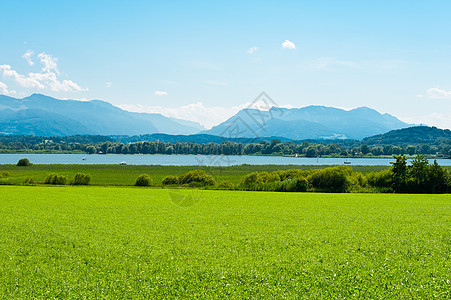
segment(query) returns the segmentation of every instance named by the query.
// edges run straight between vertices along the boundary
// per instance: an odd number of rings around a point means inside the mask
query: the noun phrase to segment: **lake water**
[[[276,165],[343,165],[345,158],[305,158],[266,156],[228,156],[222,155],[218,156],[212,155],[123,155],[119,154],[103,155],[63,154],[0,154],[0,164],[16,164],[19,159],[24,158],[28,158],[33,164],[117,164],[124,162],[129,165],[163,165],[186,166],[204,165],[205,166],[226,166],[246,164],[257,165],[265,165],[269,164]],[[391,158],[350,158],[351,165],[384,165],[388,166],[395,160]],[[436,159],[441,166],[451,166],[451,159]]]

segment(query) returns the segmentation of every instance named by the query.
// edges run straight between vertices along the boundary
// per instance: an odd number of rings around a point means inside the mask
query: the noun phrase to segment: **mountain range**
[[[244,109],[224,122],[208,130],[195,122],[167,117],[160,114],[138,113],[125,111],[107,102],[98,100],[85,101],[71,100],[60,100],[40,94],[32,94],[31,96],[21,99],[0,95],[0,134],[32,135],[39,136],[98,135],[142,135],[159,133],[177,135],[186,135],[198,133],[233,138],[246,138],[277,137],[295,140],[314,139],[359,139],[411,126],[388,114],[382,114],[368,107],[362,107],[347,111],[342,109],[322,106],[311,106],[290,109],[273,107],[267,111],[263,111],[255,109]]]
[[[160,114],[136,113],[123,110],[107,102],[96,100],[89,101],[61,100],[39,94],[32,94],[31,96],[21,99],[0,95],[0,134],[40,135],[45,136],[62,136],[82,134],[95,135],[134,135],[158,133],[162,132],[170,134],[194,134],[205,128],[194,122],[167,117]]]
[[[313,139],[361,139],[366,137],[384,133],[391,130],[403,128],[411,126],[388,114],[381,114],[375,110],[367,107],[361,107],[347,111],[342,109],[322,106],[308,106],[301,108],[294,108],[293,109],[272,107],[269,111],[262,111],[254,109],[243,109],[235,115],[224,122],[204,132],[208,134],[233,137],[245,137],[250,138],[262,136],[280,136],[296,140]]]

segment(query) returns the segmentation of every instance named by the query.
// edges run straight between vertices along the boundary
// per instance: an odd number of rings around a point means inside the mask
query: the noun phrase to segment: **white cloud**
[[[413,124],[424,124],[430,126],[435,126],[439,128],[446,129],[451,129],[451,113],[443,112],[445,113],[431,113],[423,115],[400,117],[401,120],[408,123]]]
[[[45,85],[40,82],[34,78],[34,76],[30,75],[34,73],[29,73],[29,76],[27,76],[20,74],[14,70],[13,71],[10,65],[0,65],[0,71],[2,71],[4,77],[9,78],[10,78],[22,87],[29,88],[45,89]]]
[[[9,95],[16,94],[16,91],[10,90],[12,91],[9,91],[7,85],[5,83],[1,82],[0,83],[0,94]]]
[[[40,59],[42,66],[43,64],[42,71],[45,72],[50,72],[54,71],[56,74],[60,74],[57,67],[57,61],[58,59],[53,57],[50,55],[43,52],[44,53],[40,53],[38,56]]]
[[[106,87],[109,88],[112,86],[112,82],[106,82]]]
[[[293,42],[289,40],[285,40],[282,44],[282,47],[286,49],[295,49],[296,47],[296,46]]]
[[[247,50],[248,55],[249,54],[252,54],[260,48],[255,46],[250,48]]]
[[[439,88],[431,88],[426,91],[426,93],[428,98],[440,99],[447,98],[451,98],[451,91],[447,91]]]
[[[159,96],[166,96],[169,94],[165,91],[162,91],[158,90],[154,92],[154,95]]]
[[[29,50],[21,57],[25,59],[30,66],[33,66],[34,64],[34,63],[31,58],[34,53],[34,52],[35,51]]]
[[[0,65],[0,71],[5,78],[9,78],[20,86],[26,88],[32,88],[42,90],[48,89],[57,92],[73,92],[86,91],[89,89],[80,87],[79,85],[71,80],[62,80],[58,79],[59,74],[57,63],[57,59],[48,54],[40,53],[38,56],[42,65],[41,73],[33,73],[31,72],[26,75],[23,75],[12,69],[10,65]],[[30,52],[29,50],[24,56]]]

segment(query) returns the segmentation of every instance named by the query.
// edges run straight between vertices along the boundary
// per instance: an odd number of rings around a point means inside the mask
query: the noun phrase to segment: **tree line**
[[[337,143],[317,143],[304,141],[298,144],[290,141],[285,142],[275,139],[270,142],[264,141],[247,143],[224,141],[220,143],[168,142],[152,142],[148,141],[127,143],[107,141],[95,143],[64,142],[60,141],[46,140],[39,143],[32,143],[24,141],[6,142],[0,142],[0,153],[15,153],[19,152],[36,153],[76,153],[99,154],[170,154],[235,155],[273,155],[286,156],[295,155],[307,157],[328,156],[345,157],[349,156],[361,157],[423,154],[424,155],[437,155],[441,157],[451,157],[451,145],[447,144],[431,145],[426,144],[401,146],[391,145],[341,145]]]

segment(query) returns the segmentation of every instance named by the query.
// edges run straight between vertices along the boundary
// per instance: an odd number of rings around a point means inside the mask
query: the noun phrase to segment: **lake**
[[[0,154],[0,164],[16,164],[19,159],[24,158],[28,158],[31,163],[38,164],[117,164],[124,162],[129,165],[164,165],[187,166],[195,165],[214,166],[226,166],[246,164],[257,165],[265,165],[269,164],[276,165],[343,165],[345,158],[305,158],[269,156],[252,156],[200,155],[125,155],[119,154],[97,155],[71,154]],[[388,166],[395,160],[392,158],[348,158],[352,165],[384,165]],[[441,166],[451,166],[451,159],[436,159]]]

